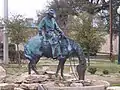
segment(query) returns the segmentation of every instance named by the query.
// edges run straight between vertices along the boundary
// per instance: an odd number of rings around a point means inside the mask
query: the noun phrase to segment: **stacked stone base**
[[[34,75],[28,75],[27,73],[22,75],[15,79],[13,83],[1,83],[0,86],[0,90],[106,90],[107,87],[111,85],[107,82],[102,80],[84,80],[86,81],[81,80],[77,80],[73,79],[73,77],[69,75],[65,75],[66,80],[63,80],[59,75],[58,78],[55,78],[55,76],[53,72],[47,72],[46,74],[38,75],[32,74]]]

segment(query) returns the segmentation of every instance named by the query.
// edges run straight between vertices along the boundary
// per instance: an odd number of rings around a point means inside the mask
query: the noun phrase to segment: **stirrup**
[[[64,56],[60,55],[58,57],[59,61],[60,59],[64,59]]]
[[[58,57],[53,55],[52,58],[55,59]]]

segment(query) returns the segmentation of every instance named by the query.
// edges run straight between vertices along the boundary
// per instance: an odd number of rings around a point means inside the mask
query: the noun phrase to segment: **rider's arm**
[[[56,29],[59,33],[63,33],[63,32],[58,25],[56,21],[54,21],[55,27],[55,31]]]
[[[39,34],[42,34],[45,27],[45,22],[44,17],[40,22],[38,26]]]

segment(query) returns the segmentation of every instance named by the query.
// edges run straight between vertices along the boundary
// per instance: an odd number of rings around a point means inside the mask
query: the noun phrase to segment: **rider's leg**
[[[53,57],[58,57],[62,58],[62,52],[59,44],[58,41],[56,41],[55,37],[54,37],[50,39],[50,43],[52,48],[52,53]],[[56,52],[55,52],[57,49],[57,54],[55,55]]]
[[[56,56],[55,53],[55,49],[54,45],[51,45],[53,58],[57,57]]]
[[[53,58],[56,58],[55,51],[56,44],[55,46],[53,39],[54,38],[50,38],[49,40],[50,46],[51,44],[52,54]]]
[[[60,45],[56,44],[53,44],[51,45],[53,58],[58,57],[62,58],[63,57],[62,54],[61,50]],[[56,48],[58,53],[56,55],[55,52]]]

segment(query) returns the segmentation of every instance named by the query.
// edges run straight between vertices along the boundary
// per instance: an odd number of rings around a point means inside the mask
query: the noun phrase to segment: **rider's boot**
[[[62,48],[58,47],[58,56],[57,54],[58,59],[63,59],[64,58],[62,54],[61,49]]]

